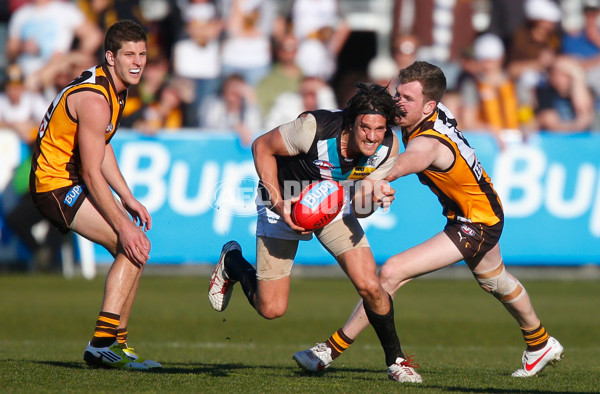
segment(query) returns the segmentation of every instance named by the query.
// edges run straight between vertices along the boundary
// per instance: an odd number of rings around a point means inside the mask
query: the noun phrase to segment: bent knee
[[[399,270],[398,271],[398,267],[393,267],[390,265],[384,265],[381,269],[379,276],[382,287],[390,294],[394,293],[400,286],[406,283],[412,279]]]
[[[282,316],[286,313],[287,307],[287,303],[274,303],[264,304],[265,303],[257,305],[256,311],[263,317],[270,320],[278,318]]]
[[[361,298],[368,300],[372,300],[377,298],[380,293],[381,285],[376,276],[374,279],[368,280],[362,280],[355,284],[357,290]]]
[[[272,320],[280,317],[284,315],[286,311],[287,310],[283,310],[271,308],[266,308],[268,309],[264,309],[258,310],[258,313],[263,317],[269,320]]]
[[[506,271],[503,262],[496,268],[486,272],[478,272],[472,271],[478,283],[483,290],[491,294],[505,304],[515,302],[525,294],[525,290],[519,281],[513,276]]]

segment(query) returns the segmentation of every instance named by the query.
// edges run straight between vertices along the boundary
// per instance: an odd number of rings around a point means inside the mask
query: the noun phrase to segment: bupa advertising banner
[[[151,264],[215,263],[225,242],[234,239],[240,243],[247,259],[254,263],[256,212],[255,203],[257,180],[250,148],[242,145],[234,134],[185,131],[149,137],[125,130],[118,132],[112,142],[122,171],[135,196],[147,207],[153,217],[153,228],[147,233],[152,243]],[[563,265],[600,264],[600,143],[600,135],[592,134],[568,135],[538,134],[524,142],[512,143],[501,153],[492,138],[484,134],[465,133],[500,195],[505,211],[506,222],[500,243],[506,264],[535,265]],[[392,182],[397,192],[393,206],[386,213],[380,210],[370,217],[361,220],[378,263],[382,263],[389,257],[421,242],[442,230],[445,220],[436,196],[413,175]],[[316,240],[300,242],[296,263],[314,265],[337,264]],[[109,263],[113,260],[101,247],[88,245],[83,251],[100,263]],[[20,151],[0,147],[16,165]]]
[[[119,133],[113,143],[122,171],[134,193],[147,206],[153,217],[153,229],[148,233],[153,243],[152,261],[163,263],[216,262],[222,245],[233,238],[240,243],[248,259],[254,262],[256,211],[254,205],[257,181],[250,149],[242,146],[233,135],[186,132],[177,134],[164,134],[158,137],[144,137],[131,133]],[[499,152],[493,139],[486,135],[466,134],[502,199],[507,219],[501,245],[506,263],[575,265],[600,262],[600,135],[558,135],[540,134],[523,143],[510,144],[504,151]],[[362,221],[377,261],[381,263],[388,257],[425,240],[442,229],[445,221],[435,195],[419,182],[415,174],[393,182],[398,195],[391,209],[385,213],[381,211]],[[301,264],[336,264],[315,239],[300,244],[296,261]],[[97,248],[99,260],[110,261],[109,257]]]

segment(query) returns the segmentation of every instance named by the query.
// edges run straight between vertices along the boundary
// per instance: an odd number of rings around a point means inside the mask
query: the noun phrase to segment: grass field
[[[518,368],[524,345],[518,327],[497,301],[479,289],[473,280],[419,279],[403,288],[395,303],[397,328],[406,354],[414,354],[424,381],[421,385],[401,384],[387,380],[382,350],[372,330],[364,333],[355,343],[326,373],[316,376],[303,373],[291,358],[293,353],[322,341],[343,324],[357,299],[354,290],[347,279],[293,279],[289,310],[283,318],[272,321],[263,320],[249,307],[239,288],[235,290],[229,308],[221,314],[212,310],[206,295],[207,277],[147,276],[143,281],[129,326],[130,345],[164,365],[160,372],[130,372],[87,368],[82,359],[85,344],[90,339],[101,300],[103,280],[66,279],[56,276],[2,275],[0,282],[0,392],[385,392],[398,391],[423,392],[524,393],[600,392],[600,287],[597,281],[523,281],[545,326],[565,346],[565,359],[555,368],[548,367],[538,378],[512,379],[509,373]]]

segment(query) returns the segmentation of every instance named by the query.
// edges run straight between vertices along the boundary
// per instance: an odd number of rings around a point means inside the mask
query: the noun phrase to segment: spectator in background
[[[293,121],[298,115],[306,111],[313,111],[317,109],[338,109],[333,89],[327,83],[324,79],[316,76],[304,77],[297,92],[285,92],[277,97],[271,110],[266,117],[265,122],[265,130],[270,130],[281,124]]]
[[[592,89],[596,99],[600,98],[600,29],[598,24],[600,15],[600,0],[584,0],[583,16],[584,24],[580,28],[565,32],[562,36],[562,53],[576,58],[584,69],[586,73],[586,79],[588,84]]]
[[[512,48],[512,39],[516,31],[526,24],[524,5],[524,0],[490,0],[490,7],[489,14],[490,20],[487,32],[492,33],[500,37],[504,44],[505,48]]]
[[[199,123],[197,113],[203,100],[207,97],[216,93],[219,87],[221,69],[220,50],[220,36],[223,26],[222,19],[218,16],[216,6],[212,0],[191,0],[182,8],[182,14],[185,25],[186,37],[176,42],[174,46],[172,58],[174,76],[186,78],[192,81],[194,85],[194,98],[191,105],[185,107],[183,124],[187,127],[198,127]]]
[[[172,78],[159,89],[155,100],[147,104],[144,108],[140,118],[133,124],[133,128],[147,135],[155,135],[160,131],[173,132],[183,128],[183,106],[185,94],[181,93],[184,91],[186,82],[183,80]],[[194,95],[192,90],[191,95]]]
[[[369,61],[367,68],[367,75],[370,82],[388,88],[388,92],[393,96],[395,93],[396,78],[400,68],[394,59],[388,56],[376,56]]]
[[[148,58],[141,81],[138,85],[130,87],[125,107],[123,111],[123,117],[121,123],[121,127],[126,128],[134,127],[134,124],[144,117],[144,111],[150,104],[158,101],[160,92],[169,79],[169,70],[170,66],[169,59],[163,55],[159,54]]]
[[[561,11],[559,6],[551,0],[526,0],[524,5],[525,9],[526,24],[521,29],[517,30],[512,40],[512,45],[507,52],[507,65],[509,74],[517,83],[517,88],[520,102],[535,106],[534,97],[535,88],[544,78],[546,71],[553,61],[560,48],[560,37],[558,31],[558,24],[561,18]]]
[[[34,204],[29,193],[29,173],[31,166],[31,157],[29,154],[25,159],[15,170],[10,186],[10,190],[17,198],[15,202],[8,207],[5,206],[6,211],[0,213],[5,216],[5,221],[10,229],[30,252],[31,258],[25,267],[28,271],[39,272],[58,272],[61,267],[61,248],[63,244],[71,240],[70,235],[63,234],[46,219],[40,213]]]
[[[16,169],[10,185],[10,191],[16,198],[13,205],[5,206],[7,212],[0,212],[10,229],[28,249],[32,257],[26,268],[31,271],[42,272],[57,271],[60,267],[60,249],[63,242],[67,239],[43,217],[35,207],[28,192],[29,172],[31,165],[31,159],[28,154],[25,159]],[[31,146],[35,140],[40,122],[44,115],[49,104],[40,93],[27,90],[24,85],[22,70],[18,64],[8,65],[4,90],[0,95],[0,128],[13,130],[26,145]]]
[[[40,93],[29,91],[24,87],[23,75],[19,65],[13,64],[7,68],[7,79],[4,85],[4,91],[0,93],[0,128],[6,128],[12,130],[17,133],[21,140],[29,146],[35,139],[39,124],[49,104]]]
[[[102,33],[98,26],[86,18],[82,11],[74,3],[55,0],[34,0],[17,9],[11,17],[9,24],[8,40],[6,44],[6,53],[9,61],[18,63],[24,72],[26,85],[30,90],[37,90],[48,87],[53,87],[55,77],[64,69],[76,65],[81,71],[96,63],[96,55],[102,43]],[[72,50],[73,43],[77,43],[76,49]]]
[[[105,31],[116,22],[123,19],[131,19],[143,25],[142,14],[139,1],[121,0],[73,0],[86,16],[90,20],[94,22],[103,31]]]
[[[552,64],[550,68],[547,83],[540,86],[536,89],[538,104],[536,114],[540,129],[553,132],[577,132],[589,130],[594,120],[594,114],[593,97],[585,79],[585,72],[575,59],[561,54]]]
[[[427,61],[441,67],[446,76],[449,90],[454,89],[460,70],[459,58],[462,50],[473,42],[477,32],[473,23],[475,1],[433,0],[394,0],[392,38],[404,34],[412,34],[417,38],[420,44],[416,59]]]
[[[237,133],[241,141],[244,146],[249,146],[255,137],[261,130],[261,113],[257,102],[256,93],[253,87],[245,81],[243,76],[239,74],[232,74],[224,79],[221,94],[208,97],[202,104],[199,113],[200,127],[216,131],[233,131]]]
[[[407,67],[415,61],[417,60],[417,52],[419,48],[419,41],[416,36],[409,34],[400,34],[393,39],[392,49],[391,52],[399,70]]]
[[[462,119],[461,129],[473,131],[483,131],[492,133],[498,142],[500,147],[504,149],[504,139],[511,136],[521,137],[521,120],[519,116],[519,104],[514,84],[503,67],[505,51],[502,41],[496,34],[487,33],[476,38],[473,47],[473,56],[476,62],[474,74],[462,83],[460,92],[461,104],[458,112],[458,118]],[[531,116],[529,121],[533,120]]]
[[[299,46],[296,62],[302,70],[305,75],[317,76],[329,82],[337,69],[337,57],[345,44],[350,34],[350,27],[340,11],[338,0],[293,0],[290,17],[294,35],[298,38]]]
[[[225,36],[222,42],[222,73],[224,77],[234,74],[240,74],[248,84],[255,87],[269,72],[272,60],[271,55],[271,37],[275,16],[275,9],[271,0],[232,0],[232,6],[225,23]]]
[[[291,34],[285,34],[280,40],[275,42],[275,56],[276,60],[268,75],[260,81],[256,89],[261,110],[264,115],[269,113],[277,97],[284,92],[297,92],[301,83],[303,75],[301,70],[295,62],[298,46],[297,39]]]

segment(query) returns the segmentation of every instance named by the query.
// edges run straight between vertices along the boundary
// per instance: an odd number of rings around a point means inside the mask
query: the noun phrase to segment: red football
[[[344,200],[344,191],[342,186],[337,182],[333,180],[323,180],[311,184],[304,188],[300,195],[300,200],[293,205],[291,216],[294,223],[308,230],[315,230],[323,227],[332,221],[340,213]]]

